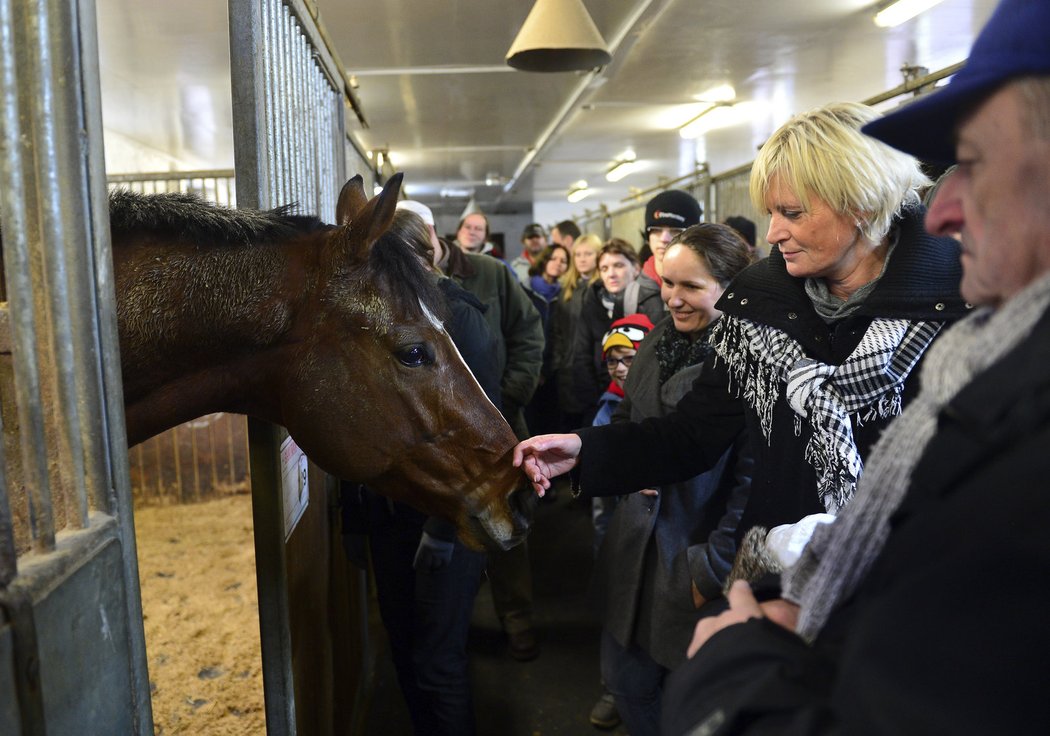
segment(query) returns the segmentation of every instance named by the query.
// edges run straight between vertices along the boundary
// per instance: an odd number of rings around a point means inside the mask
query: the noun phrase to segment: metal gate
[[[0,185],[5,293],[0,309],[0,389],[4,435],[0,489],[0,734],[153,733],[133,529],[117,342],[107,196],[102,151],[94,0],[0,0]]]
[[[368,640],[364,613],[365,581],[360,573],[350,573],[339,543],[336,504],[337,484],[310,465],[307,506],[294,532],[285,527],[287,505],[281,489],[289,458],[284,429],[251,419],[248,426],[267,725],[268,734],[352,733],[366,676]],[[239,205],[263,209],[297,202],[301,211],[334,223],[337,196],[346,178],[345,106],[350,97],[348,85],[305,4],[299,0],[229,0],[230,19],[236,186]]]

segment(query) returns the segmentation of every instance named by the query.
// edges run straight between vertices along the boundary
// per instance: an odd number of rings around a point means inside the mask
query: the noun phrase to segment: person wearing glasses
[[[658,194],[647,202],[645,213],[645,230],[646,246],[642,252],[643,260],[642,275],[649,278],[658,285],[661,283],[662,263],[666,250],[673,240],[687,228],[700,223],[703,212],[701,205],[694,197],[685,191],[671,189]]]

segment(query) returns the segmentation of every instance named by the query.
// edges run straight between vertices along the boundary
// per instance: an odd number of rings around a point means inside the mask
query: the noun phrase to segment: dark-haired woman
[[[685,481],[624,496],[616,510],[598,555],[594,578],[602,603],[601,665],[603,682],[615,699],[617,711],[632,736],[658,733],[663,682],[670,671],[685,661],[685,652],[697,619],[697,602],[717,597],[731,567],[736,549],[734,533],[750,487],[750,454],[745,450],[746,436],[742,430],[736,443],[706,472]],[[705,360],[712,351],[710,336],[721,312],[714,306],[731,280],[751,262],[747,246],[727,225],[701,224],[686,229],[672,243],[664,255],[661,294],[671,314],[657,324],[638,350],[624,389],[625,397],[612,421],[638,421],[670,413],[705,368]]]

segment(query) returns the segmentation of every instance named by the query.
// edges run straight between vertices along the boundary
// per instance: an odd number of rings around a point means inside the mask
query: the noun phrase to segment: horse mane
[[[189,193],[162,193],[146,195],[118,188],[110,194],[111,231],[114,237],[146,232],[166,237],[191,240],[202,243],[256,244],[335,228],[316,217],[289,214],[298,205],[288,204],[269,210],[233,209],[219,206]],[[432,274],[424,268],[414,250],[396,234],[387,231],[370,250],[366,264],[369,279],[379,285],[385,298],[389,298],[400,312],[420,319],[423,315],[422,306],[443,321],[447,315],[444,299]]]
[[[437,285],[437,278],[425,268],[415,250],[397,235],[388,231],[381,236],[369,252],[367,267],[373,280],[379,284],[384,295],[393,301],[400,312],[419,317],[423,317],[423,306],[439,319],[445,321],[448,315],[444,297]]]
[[[315,217],[290,214],[297,204],[289,204],[270,210],[232,209],[218,206],[192,194],[180,193],[139,194],[125,189],[116,189],[109,196],[111,230],[114,236],[146,231],[168,237],[218,243],[249,244],[332,228]]]

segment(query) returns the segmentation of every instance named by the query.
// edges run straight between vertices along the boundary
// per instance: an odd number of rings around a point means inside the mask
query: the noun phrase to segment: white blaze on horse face
[[[441,333],[447,337],[461,363],[467,370],[474,382],[494,410],[496,408],[487,395],[472,371],[470,367],[463,358],[455,343],[444,328],[443,323],[436,315],[431,312],[425,304],[420,300],[419,302],[421,310],[433,326]]]
[[[421,300],[418,300],[421,310],[431,324],[439,331],[444,332],[443,322],[437,318],[437,316],[432,312],[429,309]]]

